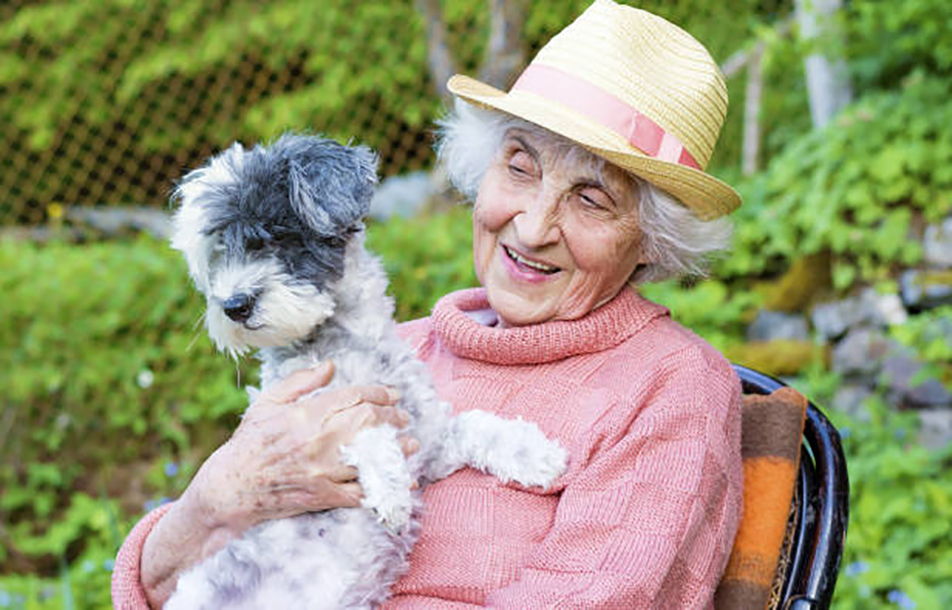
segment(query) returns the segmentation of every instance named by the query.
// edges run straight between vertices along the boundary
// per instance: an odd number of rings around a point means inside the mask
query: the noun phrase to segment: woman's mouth
[[[551,275],[560,271],[560,268],[537,261],[525,257],[507,246],[503,246],[503,250],[510,261],[511,261],[522,271],[541,273],[547,275]]]

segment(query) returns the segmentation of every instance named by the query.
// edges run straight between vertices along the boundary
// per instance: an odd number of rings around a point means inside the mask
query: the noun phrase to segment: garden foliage
[[[917,419],[914,413],[898,413],[879,398],[867,401],[868,421],[858,421],[833,413],[834,421],[842,430],[850,477],[851,511],[846,550],[834,600],[834,607],[850,610],[896,607],[920,610],[944,610],[952,605],[952,445],[941,451],[930,451],[916,444]]]
[[[952,131],[952,106],[946,103],[952,91],[952,80],[915,73],[907,78],[898,89],[867,95],[837,117],[829,127],[807,134],[790,143],[763,172],[741,186],[745,204],[738,210],[734,250],[719,269],[724,276],[754,276],[775,274],[804,256],[825,252],[832,253],[832,277],[835,288],[845,290],[857,281],[874,282],[888,279],[895,266],[917,264],[922,254],[917,242],[906,237],[925,221],[933,222],[952,211]]]

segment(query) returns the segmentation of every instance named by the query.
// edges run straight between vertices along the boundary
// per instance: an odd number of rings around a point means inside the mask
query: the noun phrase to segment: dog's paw
[[[529,487],[534,486],[547,487],[566,470],[567,453],[558,443],[547,438],[536,424],[521,419],[507,420],[486,412],[475,410],[466,412],[454,418],[452,438],[448,440],[449,454],[455,459],[493,475],[505,482],[514,481]]]
[[[567,452],[558,442],[548,439],[534,423],[524,421],[520,419],[509,424],[525,428],[518,433],[518,446],[513,447],[513,459],[505,466],[505,473],[509,479],[528,487],[536,486],[544,488],[550,486],[567,468]]]
[[[377,515],[380,522],[393,532],[397,533],[406,531],[409,527],[412,513],[412,497],[408,489],[406,494],[400,494],[401,498],[393,497],[385,499],[379,499],[374,502],[364,501],[363,505],[374,510]]]
[[[362,506],[374,510],[381,522],[394,532],[404,531],[409,526],[413,507],[413,499],[411,491],[412,478],[405,458],[398,442],[396,429],[387,425],[360,431],[351,444],[341,449],[342,458],[344,462],[357,468],[359,481],[364,495]]]

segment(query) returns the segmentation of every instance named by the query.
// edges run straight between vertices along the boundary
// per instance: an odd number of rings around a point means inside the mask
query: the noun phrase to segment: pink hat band
[[[583,79],[553,67],[540,64],[531,64],[525,70],[510,90],[529,92],[563,105],[611,130],[647,155],[659,160],[678,164],[700,170],[700,166],[676,136],[666,131],[651,119],[614,95]]]

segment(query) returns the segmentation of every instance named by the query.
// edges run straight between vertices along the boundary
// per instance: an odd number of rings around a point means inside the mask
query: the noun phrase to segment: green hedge
[[[851,500],[850,517],[845,551],[833,603],[834,608],[848,610],[897,607],[920,610],[943,610],[952,607],[952,445],[941,451],[931,451],[917,445],[918,419],[916,412],[896,412],[878,395],[866,401],[866,420],[853,419],[835,412],[829,414],[841,432],[849,471]]]
[[[915,239],[907,239],[911,230],[924,221],[933,222],[952,211],[952,131],[952,107],[946,102],[952,92],[952,78],[914,74],[895,90],[868,95],[843,112],[825,129],[812,132],[791,142],[766,170],[740,185],[744,203],[735,216],[737,226],[734,251],[718,269],[720,275],[737,277],[775,274],[806,255],[826,252],[832,255],[832,279],[836,289],[845,290],[858,281],[873,282],[890,279],[896,265],[911,265],[921,260],[921,249]]]

